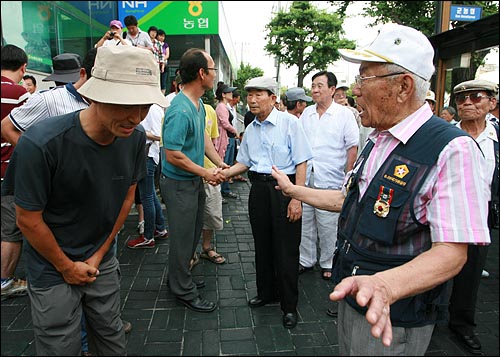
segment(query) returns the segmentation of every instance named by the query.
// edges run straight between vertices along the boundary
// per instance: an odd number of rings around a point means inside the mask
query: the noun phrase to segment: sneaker
[[[140,221],[137,226],[138,233],[141,235],[144,234],[144,227],[145,223],[144,221]]]
[[[27,294],[27,282],[28,281],[12,277],[11,277],[4,281],[1,285],[1,300],[7,299],[12,297],[23,296]]]
[[[130,239],[127,243],[127,247],[130,248],[134,249],[141,248],[154,248],[155,246],[155,242],[154,238],[149,240],[145,239],[144,235],[141,234],[138,238],[131,240]]]
[[[238,195],[230,191],[228,192],[223,192],[221,193],[223,197],[228,198],[234,198],[234,199],[238,198]]]
[[[490,275],[488,271],[484,270],[482,270],[482,274],[481,276],[485,278],[489,277]]]
[[[154,239],[167,239],[169,236],[169,234],[167,230],[165,229],[162,231],[155,230],[154,235]]]

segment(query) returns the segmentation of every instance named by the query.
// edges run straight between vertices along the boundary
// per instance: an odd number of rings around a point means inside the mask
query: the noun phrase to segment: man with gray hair
[[[302,113],[307,106],[307,102],[311,102],[312,98],[306,95],[304,89],[300,87],[294,87],[296,88],[291,88],[286,91],[285,96],[286,108],[286,112],[295,116],[299,118]]]
[[[126,355],[125,333],[120,315],[120,296],[119,265],[116,258],[115,237],[127,218],[132,204],[137,183],[146,174],[145,133],[139,124],[154,103],[165,107],[166,101],[158,86],[159,71],[151,51],[128,46],[98,47],[91,78],[78,89],[78,93],[92,102],[88,108],[46,119],[29,127],[18,140],[2,188],[2,195],[15,195],[15,200],[18,226],[26,239],[24,250],[35,339],[35,347],[38,355],[81,355],[80,325],[82,310],[85,314],[90,352],[94,355]],[[116,58],[124,58],[128,60],[116,67]]]
[[[297,325],[299,251],[302,210],[301,203],[297,200],[286,197],[273,189],[277,182],[271,176],[271,165],[279,167],[292,181],[301,186],[305,185],[306,161],[312,158],[312,152],[308,141],[299,120],[286,113],[277,110],[274,105],[278,91],[278,85],[274,79],[267,77],[257,77],[248,81],[245,87],[248,93],[247,102],[255,119],[248,125],[236,159],[237,163],[223,173],[229,178],[249,170],[248,176],[252,184],[249,199],[249,214],[255,246],[255,259],[257,294],[247,302],[254,309],[280,300],[283,316],[283,327],[290,329]]]
[[[336,285],[329,299],[339,301],[338,322],[339,355],[424,355],[429,344],[435,324],[445,321],[449,294],[445,284],[459,272],[467,259],[468,244],[486,245],[490,243],[487,221],[488,203],[490,193],[488,178],[477,174],[485,171],[485,160],[473,139],[456,127],[435,116],[425,101],[430,79],[434,71],[433,61],[434,50],[426,36],[412,28],[394,24],[387,24],[382,27],[378,36],[365,50],[338,50],[344,59],[361,64],[353,92],[361,109],[362,125],[375,128],[347,180],[344,190],[317,190],[291,185],[283,174],[273,168],[273,174],[286,194],[323,209],[340,210],[337,247],[333,272]]]

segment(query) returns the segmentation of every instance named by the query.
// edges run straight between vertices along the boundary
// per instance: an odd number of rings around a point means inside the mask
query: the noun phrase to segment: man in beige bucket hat
[[[81,355],[80,324],[82,309],[85,313],[89,343],[89,352],[95,355],[126,355],[126,342],[120,314],[120,286],[114,238],[125,221],[133,201],[137,182],[146,174],[145,133],[139,124],[154,103],[164,106],[166,101],[159,88],[159,71],[151,51],[128,46],[99,47],[91,78],[79,89],[79,93],[91,101],[89,108],[45,120],[30,127],[21,137],[11,159],[12,170],[7,172],[1,194],[14,194],[19,227],[26,238],[25,255],[37,355]],[[121,59],[118,66],[115,58]]]

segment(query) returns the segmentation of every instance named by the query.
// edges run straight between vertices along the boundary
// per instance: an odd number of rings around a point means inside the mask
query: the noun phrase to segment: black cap
[[[82,60],[79,54],[72,53],[63,53],[52,58],[53,66],[53,73],[42,80],[43,81],[53,81],[61,83],[72,83],[78,81],[80,74],[80,70],[82,66]]]

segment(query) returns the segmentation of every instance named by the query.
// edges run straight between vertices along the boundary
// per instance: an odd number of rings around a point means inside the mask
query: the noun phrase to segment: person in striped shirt
[[[472,137],[434,115],[425,99],[433,69],[434,50],[426,36],[413,28],[387,23],[381,29],[378,36],[365,50],[338,50],[344,59],[360,64],[353,93],[357,98],[362,124],[374,128],[342,190],[316,190],[292,185],[279,170],[273,169],[273,175],[285,194],[320,208],[339,211],[338,241],[333,274],[336,285],[329,299],[338,302],[339,355],[424,355],[431,339],[434,326],[447,318],[448,282],[459,273],[467,259],[468,245],[488,245],[490,241],[487,219],[490,192],[488,178],[478,173],[485,172],[486,160]]]

